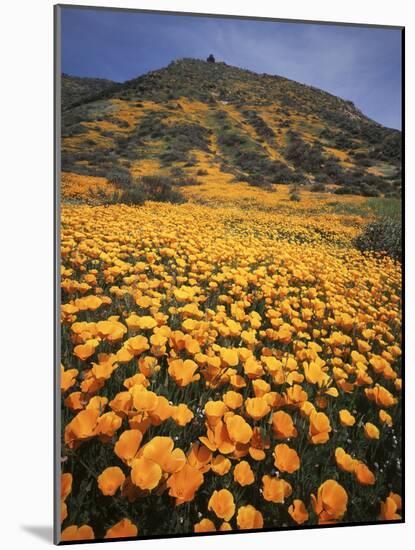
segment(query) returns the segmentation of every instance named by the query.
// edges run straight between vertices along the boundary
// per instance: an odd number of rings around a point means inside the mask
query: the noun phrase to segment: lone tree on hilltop
[[[210,54],[207,58],[207,62],[211,63],[215,63],[215,59],[213,55],[214,54]]]

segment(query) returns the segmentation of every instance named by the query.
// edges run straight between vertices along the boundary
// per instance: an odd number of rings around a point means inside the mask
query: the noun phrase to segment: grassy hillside
[[[71,107],[79,104],[87,100],[90,100],[100,94],[105,90],[114,90],[120,85],[108,79],[71,76],[63,73],[61,79],[62,110],[65,110]]]
[[[281,77],[255,73],[221,63],[210,63],[193,59],[183,59],[114,88],[108,82],[99,90],[103,83],[87,82],[88,92],[80,93],[78,104],[63,111],[62,170],[75,173],[125,181],[144,173],[167,175],[187,180],[202,153],[206,161],[208,172],[217,168],[232,181],[240,181],[270,189],[275,183],[307,185],[320,191],[328,184],[337,193],[396,196],[401,192],[400,161],[401,132],[386,128],[364,116],[353,104],[320,90]],[[76,81],[71,81],[72,89],[70,96],[73,105]]]

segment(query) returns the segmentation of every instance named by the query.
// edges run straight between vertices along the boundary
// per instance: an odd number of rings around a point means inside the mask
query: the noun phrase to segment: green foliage
[[[129,170],[121,167],[117,167],[108,172],[106,176],[109,182],[113,184],[117,187],[123,189],[129,188],[132,184],[132,178]]]
[[[400,220],[384,217],[371,223],[366,226],[363,232],[356,238],[355,243],[356,247],[362,251],[371,251],[385,253],[395,259],[402,260],[402,225]]]
[[[319,182],[321,183],[314,183],[310,188],[311,191],[314,192],[325,192],[326,190],[324,183]]]
[[[298,134],[292,131],[288,131],[288,143],[285,152],[285,158],[294,164],[298,168],[307,172],[312,173],[320,171],[321,167],[324,163],[324,158],[322,152],[322,148],[320,144],[315,144],[311,145],[302,140]]]
[[[402,216],[402,203],[400,199],[394,198],[371,198],[366,201],[367,207],[378,217],[385,217],[391,219],[400,221]]]
[[[161,202],[181,203],[186,201],[180,191],[174,188],[176,182],[167,176],[154,175],[152,176],[144,176],[139,180],[139,184],[143,187],[145,195],[147,200],[151,200]]]
[[[275,134],[273,130],[266,123],[255,111],[246,109],[242,111],[242,112],[246,119],[254,128],[259,136],[260,136],[267,140],[275,138]]]
[[[114,201],[124,203],[130,205],[142,205],[148,198],[147,191],[143,185],[136,183],[131,186],[130,188],[124,189],[120,195],[112,199],[110,202]]]
[[[93,97],[99,96],[103,91],[116,90],[121,85],[113,81],[99,78],[79,77],[62,74],[61,81],[62,110],[65,110]]]

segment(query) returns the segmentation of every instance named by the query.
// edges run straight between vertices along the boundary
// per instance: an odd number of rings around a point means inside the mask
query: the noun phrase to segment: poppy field
[[[189,202],[173,204],[148,201],[141,206],[63,202],[61,214],[61,541],[153,536],[400,520],[402,515],[402,480],[401,263],[384,254],[360,251],[352,244],[371,215],[360,209],[366,198],[337,196],[335,208],[330,193],[303,195],[301,202],[289,202],[285,185],[273,194],[242,184],[217,185],[210,182],[183,190]]]

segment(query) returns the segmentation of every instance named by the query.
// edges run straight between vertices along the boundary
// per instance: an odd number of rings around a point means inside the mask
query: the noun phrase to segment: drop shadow
[[[39,539],[52,544],[53,542],[53,527],[51,526],[24,525],[23,525],[21,529]]]

